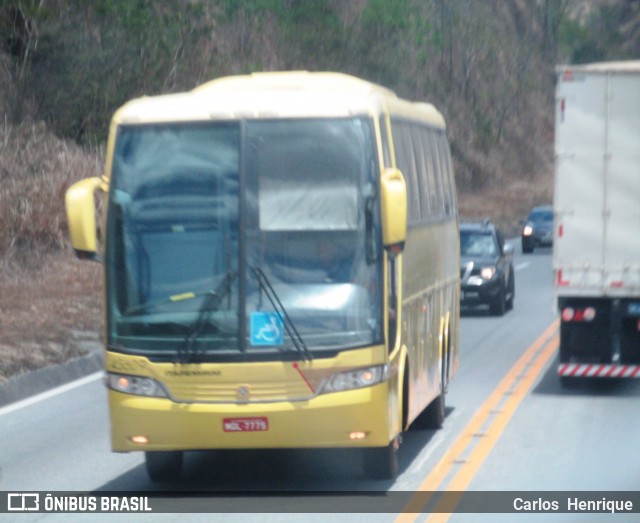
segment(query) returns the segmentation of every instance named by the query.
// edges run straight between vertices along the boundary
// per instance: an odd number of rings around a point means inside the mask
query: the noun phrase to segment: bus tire
[[[395,440],[385,447],[371,447],[362,449],[362,463],[364,472],[367,477],[373,479],[394,479],[398,474],[399,465],[398,460],[398,453],[396,441]]]
[[[179,478],[182,469],[183,459],[183,451],[147,451],[145,454],[145,463],[148,475],[151,480],[156,483],[175,481]]]

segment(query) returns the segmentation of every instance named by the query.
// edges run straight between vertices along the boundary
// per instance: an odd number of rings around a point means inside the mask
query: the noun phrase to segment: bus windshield
[[[116,138],[111,179],[106,241],[108,342],[110,349],[169,360],[212,361],[280,358],[287,354],[297,357],[298,346],[286,320],[287,316],[310,353],[360,347],[382,342],[382,306],[379,208],[373,135],[370,123],[362,118],[336,119],[272,120],[120,126]]]

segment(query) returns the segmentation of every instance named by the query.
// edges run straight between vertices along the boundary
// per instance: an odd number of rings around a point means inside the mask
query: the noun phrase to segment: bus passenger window
[[[443,186],[444,182],[443,167],[440,161],[440,156],[438,150],[437,136],[434,131],[429,131],[430,145],[430,154],[434,168],[434,177],[436,184],[433,201],[433,212],[436,217],[441,217],[444,213],[444,188]]]
[[[424,221],[430,217],[430,209],[429,194],[430,190],[428,181],[429,171],[431,168],[430,164],[425,156],[425,149],[429,144],[423,140],[425,135],[422,128],[415,126],[412,129],[413,149],[415,154],[417,173],[417,179],[419,192],[418,196],[422,213],[422,220]]]
[[[379,123],[381,139],[384,167],[391,167],[392,165],[390,151],[388,135],[388,129],[385,116],[383,114],[379,119]]]

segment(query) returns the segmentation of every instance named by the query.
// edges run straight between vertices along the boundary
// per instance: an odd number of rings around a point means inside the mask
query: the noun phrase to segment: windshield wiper
[[[292,320],[267,277],[264,273],[261,268],[255,267],[251,267],[261,288],[265,293],[272,306],[282,319],[285,329],[296,349],[301,356],[303,360],[312,360],[313,356],[295,326]]]
[[[187,363],[192,361],[194,352],[193,348],[195,342],[202,333],[205,327],[208,323],[212,313],[219,309],[220,304],[225,297],[230,293],[232,280],[236,277],[237,273],[232,271],[228,271],[224,278],[219,283],[214,290],[203,293],[204,297],[203,302],[198,312],[198,317],[189,330],[182,345],[178,351],[178,362]]]

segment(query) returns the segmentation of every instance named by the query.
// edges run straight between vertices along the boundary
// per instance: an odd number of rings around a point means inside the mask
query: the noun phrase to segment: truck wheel
[[[579,379],[574,377],[568,376],[560,376],[560,381],[562,388],[567,389],[575,389],[579,383]]]
[[[148,475],[151,480],[157,483],[173,481],[177,481],[181,473],[183,460],[183,451],[147,451],[145,454],[145,462]]]

